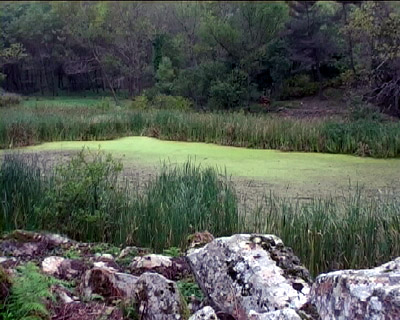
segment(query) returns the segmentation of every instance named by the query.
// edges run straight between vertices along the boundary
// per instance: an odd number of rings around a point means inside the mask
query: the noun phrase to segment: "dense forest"
[[[361,93],[364,100],[378,105],[384,110],[393,114],[400,114],[400,2],[366,1],[211,2],[49,2],[2,2],[0,6],[0,81],[4,90],[25,95],[36,94],[51,95],[87,91],[95,93],[110,92],[117,102],[122,95],[150,100],[158,96],[183,97],[197,107],[228,109],[270,99],[284,99],[315,95],[324,100],[324,90],[329,87],[344,87]]]

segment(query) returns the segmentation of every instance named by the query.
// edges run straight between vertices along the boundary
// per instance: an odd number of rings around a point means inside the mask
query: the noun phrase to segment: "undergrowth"
[[[51,300],[55,300],[50,290],[51,285],[55,283],[56,280],[40,273],[39,268],[30,262],[25,265],[18,267],[17,272],[18,270],[17,276],[13,277],[13,283],[10,295],[7,299],[3,313],[3,320],[50,320],[50,314],[46,306],[46,301]]]

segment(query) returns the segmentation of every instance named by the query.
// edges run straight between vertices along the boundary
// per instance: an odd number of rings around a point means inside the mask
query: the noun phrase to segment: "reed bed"
[[[0,110],[0,148],[4,149],[31,145],[45,142],[66,140],[71,141],[106,140],[132,135],[150,136],[166,140],[202,142],[241,147],[263,149],[276,149],[286,151],[320,152],[348,154],[381,158],[399,157],[400,153],[400,124],[395,122],[378,122],[370,120],[362,120],[351,122],[342,120],[302,119],[283,118],[264,114],[256,115],[239,113],[215,112],[209,113],[166,110],[132,110],[128,108],[85,106],[42,103],[37,106],[8,108]]]

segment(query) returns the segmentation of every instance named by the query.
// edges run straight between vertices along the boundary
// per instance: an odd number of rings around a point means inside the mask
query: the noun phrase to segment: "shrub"
[[[303,74],[299,74],[287,79],[284,83],[283,88],[281,94],[281,99],[294,98],[302,98],[300,97],[315,95],[318,91],[318,87],[319,87],[317,82],[312,82],[309,75]]]
[[[131,104],[131,108],[136,109],[143,110],[148,108],[150,103],[149,104],[149,100],[145,95],[141,95],[136,97],[135,97]]]
[[[226,80],[221,80],[215,81],[213,85],[210,88],[210,97],[208,105],[211,109],[231,109],[237,107],[241,107],[247,101],[249,97],[246,88],[248,87],[247,80],[248,75],[242,71],[235,69],[237,70],[233,70]]]
[[[43,200],[35,207],[35,211],[40,221],[40,228],[58,231],[79,240],[106,241],[110,240],[112,229],[116,222],[112,220],[119,208],[119,195],[117,181],[118,174],[122,169],[121,163],[112,159],[111,154],[106,154],[101,151],[93,152],[83,149],[67,163],[56,167],[55,176],[47,190],[43,196]]]
[[[171,110],[187,111],[188,110],[192,107],[192,102],[184,97],[178,96],[158,95],[153,99],[152,104],[154,107],[162,109]]]
[[[0,95],[0,107],[6,107],[20,104],[22,101],[22,97],[19,95],[12,93],[3,93],[1,94]]]

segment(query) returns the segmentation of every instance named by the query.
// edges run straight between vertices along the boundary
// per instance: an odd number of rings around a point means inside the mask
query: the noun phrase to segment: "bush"
[[[189,110],[192,106],[193,105],[191,101],[183,97],[179,96],[158,95],[153,99],[152,104],[154,107],[162,109],[173,110],[185,111]]]
[[[210,88],[210,98],[208,104],[211,109],[232,109],[236,107],[241,107],[249,98],[248,92],[246,89],[248,86],[247,81],[248,75],[242,71],[236,69],[232,71],[227,80],[222,81],[220,80],[216,81]]]
[[[354,96],[350,98],[349,106],[350,112],[349,117],[351,121],[365,120],[370,121],[375,121],[380,122],[384,121],[384,117],[382,113],[379,112],[378,108],[374,107],[374,106],[363,101],[362,97],[358,96]]]
[[[281,99],[294,98],[299,98],[307,96],[315,95],[318,91],[319,86],[317,82],[312,82],[309,75],[303,74],[299,74],[287,79],[284,83],[281,95]]]
[[[140,95],[135,97],[131,104],[131,108],[133,109],[137,109],[141,110],[148,109],[150,105],[149,99],[144,95]]]
[[[110,240],[110,234],[116,222],[112,219],[119,207],[119,195],[117,184],[118,173],[122,170],[122,165],[117,161],[113,160],[111,154],[106,154],[101,151],[93,152],[82,149],[69,163],[56,166],[55,176],[44,195],[40,204],[35,207],[36,214],[39,218],[41,229],[55,230],[68,235],[78,240],[105,241]]]
[[[0,96],[0,107],[6,107],[20,104],[22,101],[22,97],[19,95],[11,93],[1,93]]]

